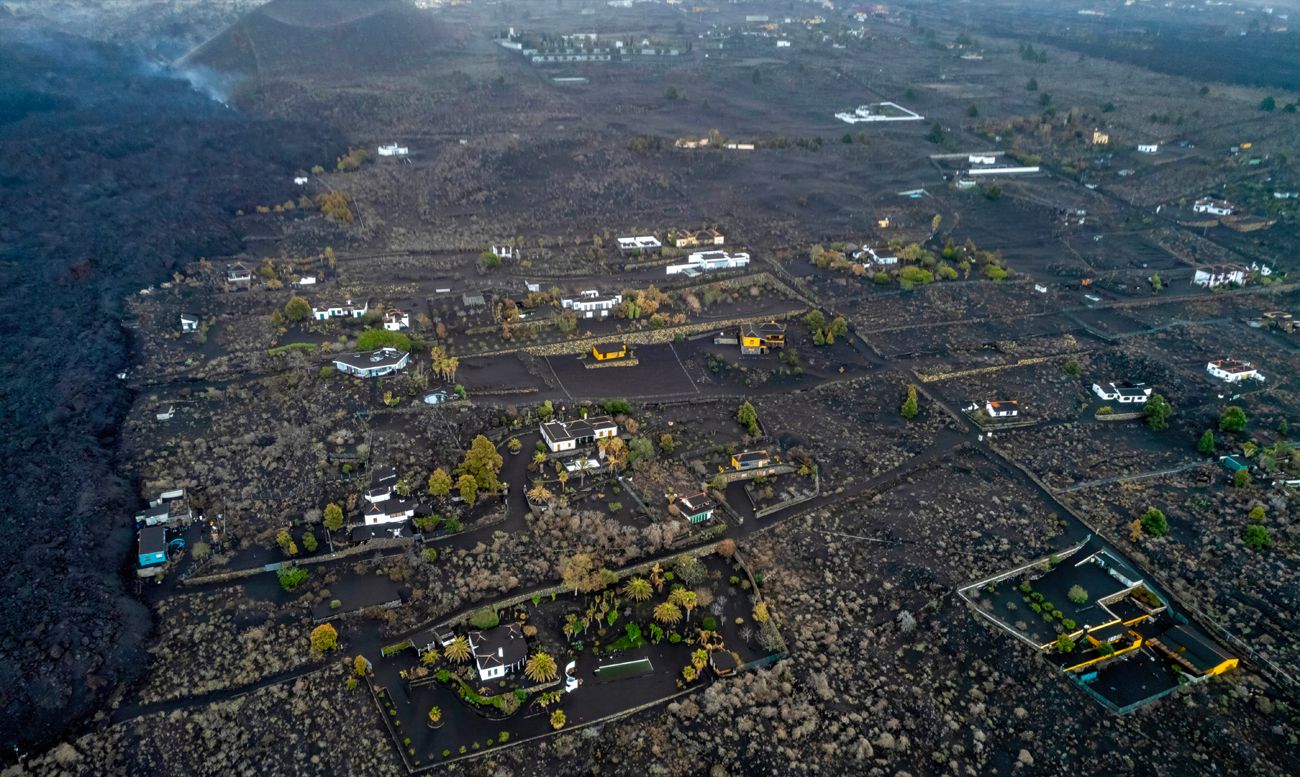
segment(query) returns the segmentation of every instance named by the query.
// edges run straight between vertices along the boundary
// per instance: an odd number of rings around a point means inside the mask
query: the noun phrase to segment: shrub
[[[1067,594],[1070,601],[1076,604],[1082,604],[1088,601],[1088,592],[1079,585],[1076,584],[1070,587]]]
[[[299,567],[286,567],[280,569],[277,573],[280,585],[287,592],[292,592],[308,578],[309,573],[306,569]]]
[[[1267,527],[1257,524],[1250,524],[1245,527],[1243,537],[1244,543],[1251,549],[1257,551],[1261,551],[1272,546],[1270,533]]]
[[[1140,518],[1142,526],[1145,531],[1153,536],[1162,536],[1168,532],[1168,528],[1167,519],[1164,513],[1159,509],[1152,507],[1147,510]]]
[[[477,629],[482,630],[493,628],[500,624],[500,617],[498,613],[494,608],[488,607],[476,611],[470,615],[469,623]]]

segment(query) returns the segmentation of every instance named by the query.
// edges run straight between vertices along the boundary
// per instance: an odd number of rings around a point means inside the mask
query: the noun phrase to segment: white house
[[[1041,294],[1047,294],[1048,289],[1045,285],[1039,284],[1035,284],[1033,289],[1037,292]]]
[[[166,421],[174,417],[176,411],[174,403],[164,403],[159,405],[158,405],[155,411],[155,418],[159,421]]]
[[[360,306],[354,304],[351,299],[347,299],[343,305],[320,308],[313,306],[312,313],[314,320],[327,320],[331,318],[360,318],[368,312],[368,301],[364,301]]]
[[[1145,404],[1151,395],[1153,390],[1144,384],[1118,383],[1111,382],[1104,384],[1094,383],[1092,389],[1100,398],[1106,401],[1117,401],[1122,404]]]
[[[621,294],[602,296],[598,290],[587,290],[580,292],[579,298],[573,299],[566,298],[561,300],[561,306],[565,309],[571,309],[581,319],[604,318],[608,316],[613,307],[621,303],[623,299]]]
[[[1213,288],[1224,285],[1232,284],[1241,285],[1245,283],[1246,272],[1244,267],[1234,266],[1214,267],[1198,268],[1194,273],[1193,284],[1208,288]]]
[[[1005,401],[990,401],[986,402],[984,410],[987,415],[991,418],[1008,418],[1017,417],[1019,413],[1017,400],[1009,400]]]
[[[501,244],[491,246],[491,252],[499,258],[503,260],[511,259],[515,258],[515,250],[512,246]]]
[[[686,264],[667,265],[666,270],[667,275],[682,274],[692,276],[709,271],[725,269],[732,269],[746,266],[750,260],[750,255],[744,252],[732,253],[719,250],[690,253]]]
[[[409,152],[409,148],[392,143],[393,144],[383,145],[378,147],[377,152],[379,156],[406,156]]]
[[[1155,154],[1158,152],[1159,148],[1158,144],[1140,144],[1136,146],[1139,153],[1150,154]]]
[[[181,332],[194,332],[198,330],[199,324],[199,317],[193,314],[183,313],[180,316]]]
[[[185,497],[185,490],[181,488],[161,492],[158,498],[150,500],[148,509],[136,514],[135,519],[137,526],[142,524],[147,526],[162,525],[173,526],[179,524],[186,524],[194,517]]]
[[[1225,200],[1216,200],[1209,198],[1201,198],[1196,201],[1193,206],[1193,212],[1222,216],[1232,215],[1234,211],[1234,206],[1229,202]]]
[[[996,163],[997,159],[995,155],[983,155],[973,154],[968,156],[968,164],[974,164],[991,165]]]
[[[303,186],[307,184],[309,180],[307,176],[298,176],[293,179],[294,184],[298,186]]]
[[[341,372],[364,378],[374,378],[402,371],[409,363],[409,353],[388,347],[373,351],[356,353],[348,355],[342,355],[334,359],[335,368]]]
[[[389,500],[393,495],[393,490],[398,480],[396,471],[391,468],[375,471],[372,477],[372,487],[363,494],[363,498],[370,504],[377,504]]]
[[[372,502],[367,505],[363,514],[364,525],[370,526],[404,522],[415,515],[415,501],[398,498],[391,498],[378,502]]]
[[[1250,379],[1264,380],[1251,363],[1232,359],[1221,359],[1208,362],[1205,370],[1212,376],[1229,383],[1235,383]]]
[[[247,286],[251,284],[251,272],[242,262],[236,262],[227,265],[226,272],[227,283],[234,286]]]
[[[787,48],[791,47],[791,42],[788,40],[779,40],[775,43],[777,48]]]
[[[555,421],[541,424],[540,429],[543,438],[552,453],[574,450],[579,446],[592,444],[601,439],[613,437],[618,434],[617,424],[608,416],[600,416],[587,419],[581,419],[569,422]]]
[[[679,498],[675,504],[681,514],[691,524],[703,523],[711,519],[716,508],[716,504],[706,493],[702,492],[697,494]]]
[[[642,235],[644,236],[622,237],[617,238],[618,247],[621,252],[628,253],[645,253],[657,251],[663,246],[656,236]]]
[[[301,287],[314,286],[317,284],[317,278],[313,275],[306,275],[299,278],[293,282],[294,286],[301,288]]]
[[[522,668],[527,656],[527,644],[519,622],[509,622],[489,630],[468,632],[468,641],[475,660],[480,679],[483,683],[502,678],[507,674]]]
[[[860,250],[852,253],[852,258],[864,264],[871,264],[883,266],[892,266],[898,264],[898,257],[890,255],[882,255],[878,253],[872,248],[865,246]]]
[[[383,321],[383,329],[396,332],[410,327],[410,314],[395,308],[386,310]]]

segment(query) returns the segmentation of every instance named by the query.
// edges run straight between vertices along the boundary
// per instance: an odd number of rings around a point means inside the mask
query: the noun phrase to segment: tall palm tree
[[[697,671],[702,671],[708,662],[708,652],[703,649],[696,649],[691,656],[691,660],[692,664]]]
[[[526,663],[524,670],[526,676],[536,682],[543,682],[554,680],[557,676],[558,668],[555,659],[547,653],[539,651],[533,654]]]
[[[651,584],[646,579],[639,577],[631,577],[625,584],[623,590],[626,596],[634,602],[642,602],[647,600],[651,597],[653,592]]]
[[[669,601],[666,601],[654,607],[653,616],[655,620],[667,625],[672,625],[678,623],[681,619],[681,611],[678,606]]]
[[[444,647],[443,652],[445,658],[455,663],[465,663],[471,658],[471,650],[467,639],[463,636],[457,636],[453,641]]]
[[[669,601],[685,610],[689,621],[691,611],[697,606],[697,596],[693,591],[683,588],[675,588],[671,593],[669,597]]]

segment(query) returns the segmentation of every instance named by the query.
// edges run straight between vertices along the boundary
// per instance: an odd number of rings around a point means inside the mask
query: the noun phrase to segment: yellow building
[[[592,356],[596,359],[601,361],[622,358],[626,356],[627,352],[627,343],[620,343],[618,344],[597,344],[592,347]]]
[[[1092,134],[1092,145],[1108,145],[1110,141],[1110,138],[1108,133],[1095,129]]]
[[[746,324],[740,328],[740,341],[742,354],[749,355],[762,354],[773,348],[782,348],[785,343],[785,325],[774,322],[769,322],[758,324]]]

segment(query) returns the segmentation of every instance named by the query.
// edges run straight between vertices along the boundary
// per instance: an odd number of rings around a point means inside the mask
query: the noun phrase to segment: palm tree
[[[428,722],[431,727],[437,727],[441,725],[442,713],[440,707],[434,706],[428,711]]]
[[[458,663],[464,663],[468,661],[471,656],[471,650],[467,639],[463,636],[457,636],[453,641],[444,647],[443,651],[444,657],[453,662]]]
[[[682,671],[682,675],[687,682],[690,682],[697,678],[698,673],[696,669],[693,665],[686,665]]]
[[[666,601],[654,607],[653,616],[655,620],[667,625],[672,625],[678,623],[681,619],[681,612],[678,606],[669,601]]]
[[[708,652],[703,649],[696,649],[691,656],[691,661],[694,668],[698,671],[702,671],[708,662]]]
[[[657,591],[662,591],[664,583],[663,582],[663,572],[662,568],[658,562],[655,562],[651,568],[650,573],[650,580]]]
[[[555,659],[547,653],[539,651],[533,654],[528,660],[525,666],[524,675],[536,682],[543,682],[554,680],[557,676],[558,669]]]
[[[567,719],[563,711],[557,708],[552,714],[550,718],[550,723],[554,729],[558,730],[563,728],[567,721]]]
[[[683,588],[675,588],[670,595],[669,600],[686,611],[688,621],[691,612],[697,605],[697,596],[693,591]]]
[[[639,577],[631,577],[625,584],[623,590],[625,595],[634,602],[642,602],[647,600],[651,597],[653,592],[651,584],[646,579]]]

